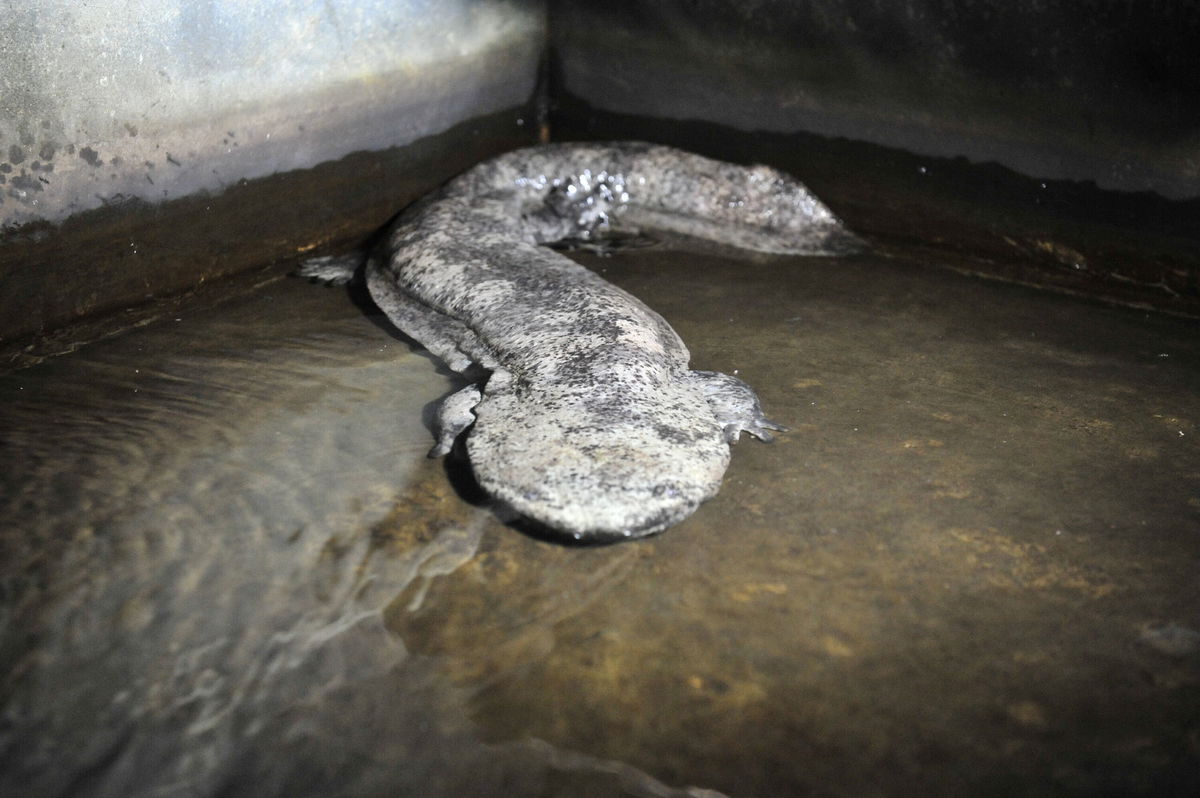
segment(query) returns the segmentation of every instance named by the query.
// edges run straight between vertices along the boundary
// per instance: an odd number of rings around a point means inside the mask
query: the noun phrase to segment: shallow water
[[[428,459],[430,407],[460,383],[337,290],[285,278],[214,308],[197,308],[0,378],[0,621],[0,794],[40,796],[492,795],[496,796],[1188,794],[1200,785],[1200,350],[1194,324],[978,281],[898,260],[755,257],[647,248],[608,258],[574,255],[664,314],[692,349],[694,367],[737,373],[757,389],[770,416],[792,428],[774,444],[740,443],[720,495],[683,523],[650,541],[581,549],[533,539],[496,521],[455,466]]]

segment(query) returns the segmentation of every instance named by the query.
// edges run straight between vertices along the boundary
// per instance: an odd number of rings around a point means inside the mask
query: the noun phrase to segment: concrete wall
[[[483,157],[535,141],[547,92],[561,112],[550,114],[556,138],[628,136],[664,140],[726,157],[771,160],[802,175],[867,235],[949,240],[977,261],[1009,258],[1023,265],[1009,276],[1040,284],[1045,270],[1062,269],[1071,290],[1093,291],[1079,279],[1118,280],[1200,304],[1200,272],[1193,257],[1200,177],[1200,3],[1127,0],[655,0],[63,0],[9,0],[0,10],[0,340],[12,340],[332,243],[365,237],[410,200]],[[1023,232],[1004,227],[979,194],[998,184],[993,171],[929,170],[908,155],[1000,164],[1033,181],[1005,188],[1025,216]],[[1084,217],[1099,207],[1141,229],[1101,243],[1085,223],[1064,239],[1044,211],[1051,206]],[[895,149],[880,157],[880,182],[862,169],[848,182],[840,165],[863,158],[862,149],[839,150],[838,137]],[[704,137],[664,123],[714,125],[729,134],[721,147]],[[1094,188],[1157,196],[1110,204]],[[949,176],[922,201],[916,174]],[[1166,233],[1174,243],[1162,257],[1139,258]],[[974,228],[942,211],[970,203]],[[1045,192],[1048,179],[1065,181],[1053,199]],[[806,158],[823,149],[823,163],[806,170]]]
[[[555,138],[641,138],[686,147],[725,159],[770,162],[799,176],[879,252],[938,264],[969,273],[1193,316],[1200,314],[1200,2],[1109,0],[662,0],[656,2],[557,0],[551,4],[550,116]]]
[[[543,12],[535,3],[393,0],[27,0],[11,1],[0,28],[0,174],[0,223],[55,220],[126,197],[158,201],[224,188],[241,180],[312,166],[360,150],[378,150],[403,145],[467,119],[522,105],[532,94],[543,33]]]
[[[1130,0],[824,0],[662,0],[658,2],[561,0],[552,4],[552,38],[560,72],[558,89],[598,109],[661,119],[702,120],[742,129],[841,136],[929,155],[997,162],[1033,177],[1096,182],[1100,187],[1128,191],[1150,190],[1172,198],[1200,197],[1200,4],[1193,2],[1134,2]]]
[[[533,102],[546,33],[543,0],[58,0],[11,0],[0,15],[0,339],[26,334],[286,256],[331,238],[363,235],[413,198],[479,158],[536,139]]]

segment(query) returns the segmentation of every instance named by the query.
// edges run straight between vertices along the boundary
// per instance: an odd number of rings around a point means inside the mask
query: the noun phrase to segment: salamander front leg
[[[449,453],[455,441],[461,433],[475,422],[474,408],[480,402],[482,395],[478,386],[471,384],[449,396],[441,404],[437,413],[437,442],[427,455],[431,458],[439,457]]]
[[[719,372],[691,371],[690,376],[698,382],[719,424],[728,443],[736,443],[742,432],[747,432],[762,441],[770,441],[774,437],[771,431],[786,431],[786,427],[769,420],[763,413],[757,396],[748,384],[737,378]]]

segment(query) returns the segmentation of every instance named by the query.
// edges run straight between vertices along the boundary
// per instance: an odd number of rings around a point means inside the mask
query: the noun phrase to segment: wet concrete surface
[[[735,373],[756,387],[770,416],[792,428],[774,444],[740,443],[719,496],[662,536],[630,544],[579,549],[532,538],[495,520],[452,464],[428,460],[430,408],[460,383],[341,292],[282,277],[213,307],[180,305],[172,315],[0,378],[0,794],[38,796],[262,796],[266,795],[587,796],[1194,795],[1200,784],[1200,347],[1194,322],[981,281],[901,259],[749,257],[699,248],[578,257],[664,314],[693,350],[693,366]]]

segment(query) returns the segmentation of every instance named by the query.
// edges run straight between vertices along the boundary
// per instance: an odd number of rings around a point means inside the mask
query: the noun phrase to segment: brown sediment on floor
[[[735,373],[756,388],[769,415],[792,429],[772,444],[740,443],[720,494],[682,524],[640,543],[577,550],[531,538],[495,519],[444,462],[427,460],[431,407],[458,383],[340,291],[280,279],[207,308],[194,308],[0,378],[3,607],[11,621],[0,648],[0,687],[11,716],[0,772],[34,795],[118,794],[122,785],[191,784],[199,795],[347,795],[381,791],[434,795],[671,795],[691,785],[742,798],[788,795],[1192,795],[1200,785],[1200,546],[1200,346],[1192,322],[958,275],[897,257],[784,258],[653,247],[580,260],[665,315],[691,348],[694,367]]]

